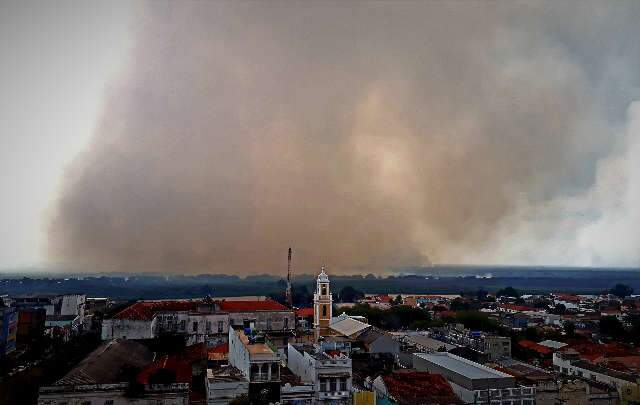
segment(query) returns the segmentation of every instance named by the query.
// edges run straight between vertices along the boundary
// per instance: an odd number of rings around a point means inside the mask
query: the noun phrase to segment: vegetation
[[[376,308],[365,304],[363,305],[356,305],[351,308],[345,309],[345,312],[350,315],[363,316],[367,319],[369,323],[377,327],[390,330],[411,329],[420,329],[428,327],[432,325],[432,321],[428,311],[423,309],[415,308],[401,305],[392,307],[386,310]]]
[[[609,336],[613,338],[621,338],[625,336],[625,330],[624,326],[616,317],[612,316],[602,316],[599,322],[600,332],[604,335]]]
[[[630,286],[623,284],[617,283],[609,292],[612,294],[620,298],[624,298],[629,296],[632,295],[634,290]]]
[[[345,286],[340,290],[339,297],[340,301],[344,303],[351,303],[355,302],[360,299],[364,298],[364,293],[356,289],[351,286]]]
[[[521,295],[519,291],[514,288],[510,286],[507,287],[499,290],[498,290],[496,294],[496,297],[500,297],[504,296],[509,297],[514,297],[519,298]]]

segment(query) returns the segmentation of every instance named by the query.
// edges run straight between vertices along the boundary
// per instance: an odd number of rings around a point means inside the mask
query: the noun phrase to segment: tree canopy
[[[633,288],[628,285],[617,283],[610,291],[610,293],[620,298],[623,298],[629,296],[633,294]]]

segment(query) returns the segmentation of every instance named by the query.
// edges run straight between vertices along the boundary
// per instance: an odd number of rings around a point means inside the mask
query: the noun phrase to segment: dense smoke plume
[[[501,263],[638,265],[638,215],[632,207],[638,200],[638,168],[631,151],[638,150],[640,108],[629,109],[630,124],[625,124],[627,108],[640,92],[638,72],[639,3],[563,2],[559,5],[497,2],[289,2],[219,2],[153,3],[143,9],[135,32],[137,44],[125,73],[109,88],[103,117],[88,148],[70,167],[49,229],[50,255],[53,262],[96,268],[141,271],[258,273],[283,269],[287,247],[294,246],[297,269],[309,270],[324,263],[337,272],[378,271],[389,267],[430,263]],[[617,233],[629,242],[613,247]]]

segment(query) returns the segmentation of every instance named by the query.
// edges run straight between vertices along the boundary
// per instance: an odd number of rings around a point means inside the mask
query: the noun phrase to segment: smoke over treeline
[[[635,165],[630,157],[639,133],[640,110],[632,108],[627,125],[625,111],[640,91],[637,71],[640,53],[637,47],[639,7],[638,3],[568,2],[533,5],[495,2],[288,2],[219,2],[151,3],[141,11],[134,33],[137,42],[127,69],[108,89],[103,116],[88,148],[70,167],[49,228],[50,254],[52,262],[123,270],[252,273],[283,269],[287,247],[293,246],[296,267],[307,270],[326,263],[334,272],[373,271],[395,266],[447,263],[637,264],[640,254],[634,229],[640,222],[632,207],[638,196]],[[621,247],[611,243],[612,230],[630,241]]]

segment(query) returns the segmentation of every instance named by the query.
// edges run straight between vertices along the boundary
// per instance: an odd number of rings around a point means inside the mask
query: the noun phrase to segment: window
[[[106,400],[104,403],[104,405],[112,405],[114,404],[114,400]]]
[[[321,290],[321,295],[327,295],[327,289],[326,285],[322,285]]]
[[[340,378],[339,383],[339,390],[342,391],[347,391],[347,382],[346,378],[342,377],[344,378]]]
[[[91,405],[91,401],[84,401],[80,404],[83,405]]]
[[[326,392],[327,390],[327,383],[326,379],[321,379],[320,382],[320,392]]]
[[[224,327],[224,323],[221,319],[219,322],[218,320],[218,333],[223,333]]]
[[[198,322],[193,322],[192,327],[193,332],[197,332],[198,330]]]
[[[329,381],[329,390],[330,392],[334,392],[337,391],[337,379],[335,378],[331,378]]]
[[[180,323],[180,328],[181,330],[185,330],[186,328],[186,321],[184,320],[183,319]]]
[[[211,332],[211,323],[212,322],[208,321],[206,323],[206,331],[207,333]]]
[[[327,316],[327,307],[328,306],[324,305],[322,307],[322,316],[325,317]]]
[[[272,328],[272,324],[271,319],[267,319],[267,325],[266,329],[269,330],[273,329]]]
[[[283,326],[284,324],[283,328],[285,329],[288,329],[288,319],[286,316],[283,320]]]

